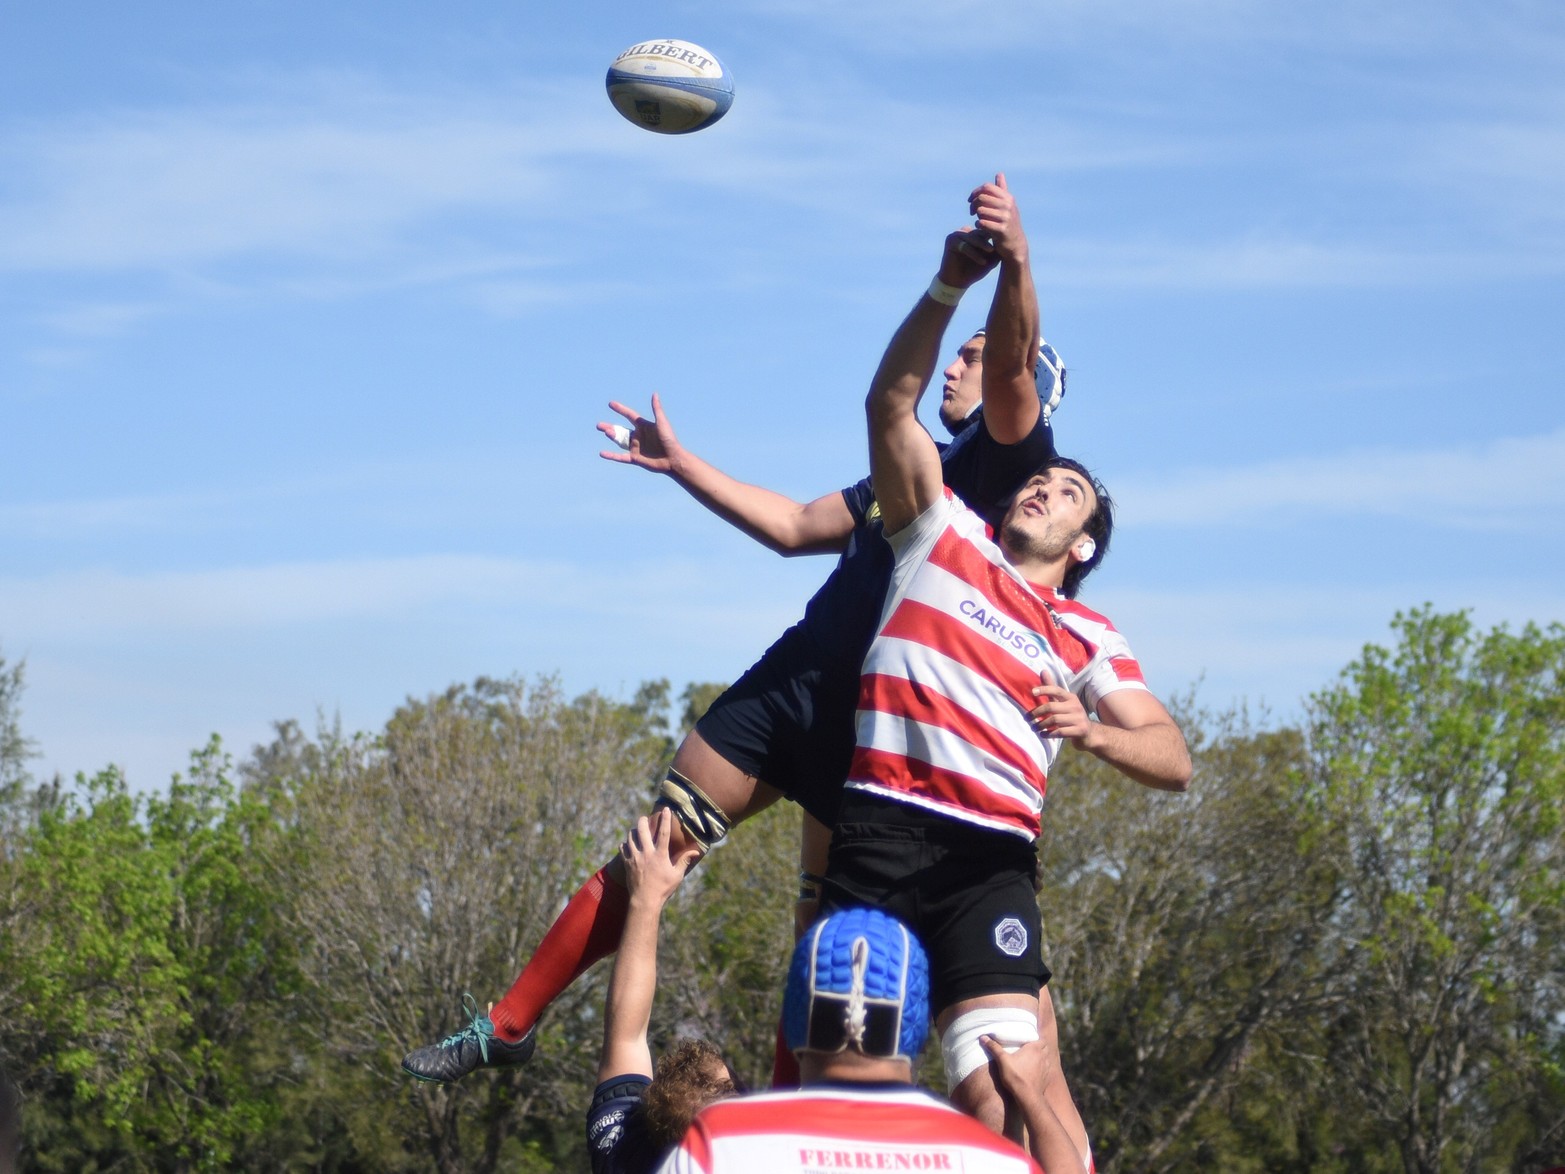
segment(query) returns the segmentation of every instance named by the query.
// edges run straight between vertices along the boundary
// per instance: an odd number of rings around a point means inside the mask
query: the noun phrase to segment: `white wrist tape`
[[[931,282],[926,295],[932,300],[945,305],[954,307],[958,305],[965,291],[963,287],[957,287],[946,284],[937,277]]]
[[[1017,1007],[992,1007],[973,1010],[956,1018],[941,1037],[941,1042],[948,1092],[953,1090],[971,1073],[990,1061],[980,1042],[982,1036],[993,1036],[1010,1052],[1024,1044],[1038,1039],[1037,1014],[1034,1010]]]

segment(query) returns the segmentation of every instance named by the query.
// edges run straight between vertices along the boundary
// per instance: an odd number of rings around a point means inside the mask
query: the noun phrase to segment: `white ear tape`
[[[1090,538],[1086,538],[1076,547],[1079,560],[1084,563],[1091,560],[1096,550],[1095,542]]]

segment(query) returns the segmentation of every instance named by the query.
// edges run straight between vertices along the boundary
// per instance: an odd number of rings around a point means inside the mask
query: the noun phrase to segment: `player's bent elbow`
[[[1170,765],[1172,768],[1166,777],[1164,789],[1177,793],[1183,793],[1188,791],[1193,775],[1193,765],[1187,749],[1181,744],[1178,761]]]
[[[760,542],[774,553],[786,558],[823,554],[840,553],[846,546],[848,534],[831,532],[816,526],[794,524],[774,527],[758,535]]]

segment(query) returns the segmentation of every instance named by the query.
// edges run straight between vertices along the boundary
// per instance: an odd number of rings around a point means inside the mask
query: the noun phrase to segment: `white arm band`
[[[948,285],[936,277],[931,283],[927,291],[927,296],[932,300],[941,304],[953,307],[957,306],[965,292],[965,288]]]

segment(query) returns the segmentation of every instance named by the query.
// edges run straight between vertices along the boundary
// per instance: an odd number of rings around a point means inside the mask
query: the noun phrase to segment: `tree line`
[[[531,1064],[440,1088],[408,1080],[399,1057],[455,1027],[460,994],[497,998],[562,904],[646,808],[679,737],[718,688],[646,683],[629,699],[564,695],[553,679],[482,680],[403,705],[376,734],[278,723],[271,741],[237,762],[215,739],[161,792],[135,792],[113,767],[71,783],[34,781],[20,719],[24,667],[0,661],[0,1059],[21,1104],[22,1169],[45,1171],[534,1171],[586,1169],[581,1127],[596,1068],[606,967],[592,972],[549,1010]],[[1145,792],[1082,753],[1062,753],[1046,801],[1039,893],[1065,1064],[1105,1173],[1188,1170],[1437,1174],[1542,1170],[1565,1160],[1565,628],[1477,629],[1466,615],[1419,609],[1395,618],[1390,646],[1370,645],[1287,726],[1180,703],[1196,769],[1188,795]],[[784,803],[739,830],[684,886],[665,918],[653,1047],[698,1034],[719,1042],[749,1084],[765,1084],[791,935],[798,814]]]

